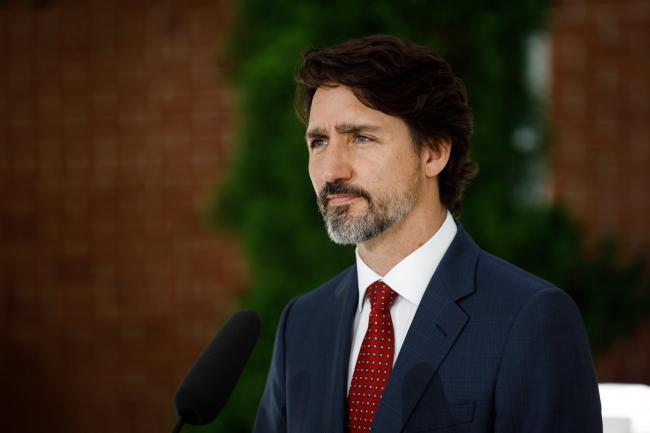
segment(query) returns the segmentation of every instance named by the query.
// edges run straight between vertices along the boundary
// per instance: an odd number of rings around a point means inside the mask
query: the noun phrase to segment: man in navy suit
[[[598,387],[580,312],[567,294],[549,283],[481,250],[454,218],[460,215],[462,190],[478,169],[468,157],[472,118],[464,87],[445,61],[432,50],[395,37],[377,35],[349,41],[335,47],[306,51],[298,77],[297,106],[307,126],[309,173],[329,236],[338,244],[356,244],[356,264],[316,289],[291,301],[285,308],[278,327],[272,363],[253,432],[258,433],[416,433],[430,432],[521,433],[602,433]]]

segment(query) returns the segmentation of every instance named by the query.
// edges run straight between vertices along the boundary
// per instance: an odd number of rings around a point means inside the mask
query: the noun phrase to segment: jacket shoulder
[[[476,269],[475,282],[479,291],[487,291],[502,296],[525,299],[535,296],[539,292],[549,290],[553,291],[555,290],[562,291],[553,284],[528,272],[509,262],[485,251],[481,250],[479,256]]]

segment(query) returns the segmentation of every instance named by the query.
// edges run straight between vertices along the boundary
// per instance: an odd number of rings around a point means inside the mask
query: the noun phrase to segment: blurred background
[[[650,383],[650,192],[650,3],[646,0],[494,1],[488,9],[478,1],[375,1],[370,4],[308,0],[141,0],[0,0],[0,410],[5,432],[113,432],[169,431],[174,421],[172,398],[176,387],[198,353],[230,314],[242,306],[260,311],[264,332],[242,381],[217,423],[194,432],[249,432],[266,375],[276,323],[285,303],[297,294],[311,289],[353,262],[353,250],[332,245],[323,230],[307,174],[304,131],[292,112],[293,76],[305,47],[330,45],[370,33],[393,33],[439,50],[467,84],[476,119],[472,151],[482,170],[466,194],[462,223],[482,247],[564,288],[579,305],[588,331],[600,382]]]

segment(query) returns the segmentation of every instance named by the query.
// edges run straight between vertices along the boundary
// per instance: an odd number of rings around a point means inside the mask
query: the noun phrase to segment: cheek
[[[313,187],[316,192],[318,193],[322,187],[322,183],[320,180],[317,169],[314,163],[310,160],[309,164],[308,165],[308,173]]]
[[[413,161],[395,161],[395,163],[386,166],[380,171],[375,174],[374,181],[370,183],[372,184],[376,190],[380,190],[385,194],[402,194],[413,187],[414,178],[417,174],[418,167],[414,167]]]
[[[384,189],[391,186],[396,181],[395,177],[395,169],[394,160],[387,161],[383,160],[375,159],[371,161],[366,161],[357,167],[358,182],[366,188],[370,190],[377,189]]]

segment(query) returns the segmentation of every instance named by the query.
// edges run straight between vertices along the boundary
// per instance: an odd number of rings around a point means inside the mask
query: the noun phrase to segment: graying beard
[[[350,206],[342,206],[335,209],[330,216],[323,212],[323,217],[328,235],[333,242],[340,245],[354,245],[374,238],[384,232],[404,217],[413,207],[414,201],[412,197],[409,197],[405,206],[402,202],[392,215],[388,215],[388,204],[385,202],[379,202],[377,206],[379,212],[374,212],[375,208],[374,204],[371,204],[366,215],[346,221],[345,216]]]

